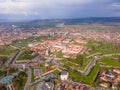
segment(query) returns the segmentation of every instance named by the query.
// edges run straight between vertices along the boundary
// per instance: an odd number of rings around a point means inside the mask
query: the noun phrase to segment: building
[[[69,76],[67,71],[62,71],[61,76],[60,74],[60,79],[64,81],[64,80],[68,80],[68,76]]]
[[[103,76],[99,78],[102,79],[100,80],[108,81],[108,80],[106,76]]]
[[[54,84],[51,82],[46,82],[42,85],[42,89],[45,90],[54,90]]]
[[[102,83],[99,85],[105,88],[108,88],[109,86],[109,84],[107,83]]]
[[[115,68],[114,70],[113,68],[113,72],[118,73],[116,74],[120,74],[120,69]]]

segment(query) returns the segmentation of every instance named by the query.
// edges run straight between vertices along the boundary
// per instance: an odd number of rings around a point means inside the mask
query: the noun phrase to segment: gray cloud
[[[120,16],[120,1],[118,0],[0,0],[0,18],[5,18],[5,17],[11,19],[34,19],[41,18],[39,19],[50,18],[70,18],[87,17],[98,17],[115,16]],[[4,15],[6,16],[3,17],[3,15]]]

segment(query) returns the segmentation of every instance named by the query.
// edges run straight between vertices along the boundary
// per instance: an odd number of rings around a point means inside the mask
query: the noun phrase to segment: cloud
[[[50,8],[54,9],[52,8],[56,8],[60,7],[58,8],[66,7],[70,5],[84,4],[87,3],[94,1],[95,0],[0,0],[0,14],[19,14],[28,15],[29,13],[33,14],[37,14],[38,12],[35,11],[35,13],[34,10],[39,9]],[[33,13],[31,13],[32,11]]]
[[[0,0],[0,16],[2,15],[6,15],[7,18],[26,18],[33,18],[31,19],[38,18],[43,18],[41,19],[48,18],[68,18],[85,17],[102,16],[115,16],[113,15],[119,16],[120,1],[118,0]],[[0,18],[2,18],[1,16]]]
[[[112,5],[111,6],[116,9],[120,9],[120,3],[112,3]]]

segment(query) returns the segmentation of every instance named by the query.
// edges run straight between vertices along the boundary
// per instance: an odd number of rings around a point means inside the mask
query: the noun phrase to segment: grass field
[[[4,56],[0,56],[0,60],[3,60],[1,61],[6,62],[8,58],[9,57]]]
[[[99,64],[96,64],[96,65],[92,70],[88,76],[83,76],[76,72],[69,71],[69,75],[73,78],[73,80],[77,81],[81,81],[87,84],[92,85],[94,84],[94,80],[97,75],[97,74],[99,70]]]
[[[12,48],[8,45],[3,45],[5,46],[0,46],[0,55],[4,55],[9,56],[9,55],[17,53],[18,50],[16,50]]]
[[[69,75],[74,79],[72,80],[81,81],[90,85],[94,85],[95,84],[94,81],[98,72],[99,72],[100,67],[100,63],[99,62],[105,63],[103,64],[106,66],[111,66],[120,67],[120,62],[116,61],[117,60],[113,60],[110,58],[103,58],[99,61],[98,62],[94,68],[92,70],[88,76],[83,76],[76,72],[69,71]]]
[[[108,66],[111,66],[120,67],[120,62],[116,60],[112,60],[111,58],[103,58],[99,61],[101,62]]]
[[[114,44],[110,44],[99,42],[93,41],[89,41],[86,45],[86,47],[90,48],[93,50],[89,53],[92,54],[97,52],[101,52],[103,54],[109,54],[120,53],[120,47],[118,46],[112,45]]]
[[[39,42],[43,40],[49,40],[50,38],[50,40],[55,38],[51,37],[45,36],[43,37],[33,37],[31,38],[18,40],[14,41],[12,45],[15,46],[13,45],[17,46],[15,45],[20,46],[25,46],[23,45],[27,46],[29,43],[37,41]]]
[[[60,50],[57,54],[58,59],[59,58],[63,58],[63,54]]]
[[[109,57],[104,57],[100,59],[92,70],[89,74],[88,76],[84,76],[80,75],[80,73],[72,71],[73,70],[69,70],[69,74],[71,78],[72,76],[73,80],[77,81],[81,81],[90,85],[95,85],[95,82],[94,81],[100,69],[100,65],[111,66],[116,67],[120,67],[120,62],[116,60],[114,60]],[[120,47],[116,46],[112,44],[101,43],[101,42],[90,41],[86,46],[87,47],[92,49],[93,50],[89,53],[92,54],[98,52],[102,53],[103,55],[106,54],[111,54],[120,53]],[[75,67],[73,68],[79,69],[81,69],[76,66],[76,67],[75,66],[75,65],[68,63],[66,62],[68,61],[63,61],[65,64],[65,66]],[[76,63],[79,63],[77,62],[73,62],[76,60],[69,59],[69,61]],[[88,61],[90,61],[89,59]],[[81,67],[83,67],[82,65]]]
[[[33,51],[27,50],[23,50],[22,54],[19,56],[17,60],[30,60],[37,56],[39,54],[36,54],[32,55]]]
[[[34,72],[34,68],[31,68],[31,75],[32,73],[31,78],[31,82],[34,82],[35,80]]]

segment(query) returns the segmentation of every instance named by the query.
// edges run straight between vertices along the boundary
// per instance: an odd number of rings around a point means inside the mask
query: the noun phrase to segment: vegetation
[[[92,70],[88,76],[83,76],[76,72],[70,71],[69,72],[70,76],[74,79],[73,80],[77,81],[81,81],[88,84],[93,85],[95,85],[94,81],[96,77],[97,73],[98,74],[100,67],[101,64],[99,63],[101,62],[106,66],[111,66],[120,67],[120,62],[116,60],[112,60],[111,58],[103,58],[99,61],[98,62],[94,68]]]
[[[99,60],[88,76],[83,76],[79,74],[81,73],[79,73],[74,70],[69,70],[69,72],[70,76],[74,79],[73,80],[77,81],[81,81],[90,85],[95,85],[94,81],[100,69],[100,67],[101,63],[102,65],[109,66],[120,67],[120,63],[118,59],[118,61],[116,60],[114,60],[109,57],[104,57],[100,60]],[[95,53],[100,52],[104,55],[105,54],[113,54],[118,53],[120,52],[120,48],[118,46],[111,44],[109,44],[102,42],[91,41],[85,46],[92,49],[93,50],[89,53],[91,54]],[[80,67],[78,66],[77,65],[77,64],[81,65],[82,68],[84,64],[84,61],[87,59],[83,58],[86,56],[82,55],[84,56],[77,56],[77,58],[75,59],[67,59],[63,61],[61,62],[63,62],[65,67],[67,68],[68,67],[72,67],[76,69],[81,69],[77,67]],[[83,62],[80,62],[80,60],[83,60]],[[73,64],[72,64],[68,62],[72,62]],[[74,64],[74,63],[76,63],[76,67]],[[80,64],[83,63],[83,65]],[[90,57],[89,60],[90,62]]]
[[[10,68],[5,68],[5,70],[3,72],[1,69],[0,74],[0,78],[1,78],[7,75],[7,70],[9,75],[13,73],[16,73],[18,70],[18,68],[12,67],[8,67]]]
[[[4,86],[6,85],[0,85],[0,90],[6,90],[8,89]]]
[[[59,75],[60,75],[60,71],[56,70],[53,72],[56,76]]]
[[[69,71],[69,75],[73,78],[73,80],[77,81],[81,81],[90,85],[94,85],[94,81],[99,71],[99,64],[96,64],[96,65],[92,70],[88,76],[83,76],[76,72]]]
[[[9,67],[9,73],[13,73],[18,72],[18,68],[14,67]]]
[[[59,58],[63,58],[63,54],[61,50],[60,52],[57,53],[57,57]]]
[[[3,61],[4,64],[7,60],[9,58],[5,56],[0,56],[0,61]]]
[[[14,41],[12,45],[19,46],[17,47],[22,47],[26,46],[30,43],[32,42],[39,41],[39,42],[43,40],[51,39],[55,39],[52,37],[47,36],[43,36],[41,37],[32,37],[27,39],[23,39]]]
[[[91,40],[87,43],[86,47],[91,48],[92,49],[90,53],[91,54],[98,52],[101,52],[103,54],[109,54],[120,53],[120,47],[112,44],[108,44],[103,42],[98,42]]]
[[[99,61],[101,62],[105,65],[110,66],[120,67],[120,62],[116,60],[112,60],[111,58],[106,57],[104,58],[103,58]]]
[[[88,59],[87,60],[86,55],[83,54],[83,55],[78,54],[76,58],[66,58],[61,61],[62,64],[64,64],[64,66],[69,67],[67,68],[72,67],[79,70],[84,70],[84,69],[88,64],[91,60],[92,59]]]
[[[42,72],[45,72],[45,64],[43,63],[41,64],[40,65],[40,66],[42,70]]]
[[[81,67],[83,65],[83,61],[84,59],[82,55],[79,54],[77,55],[75,60],[79,62],[78,65],[79,63]]]
[[[8,45],[3,45],[5,46],[0,46],[0,56],[7,56],[13,54],[14,54],[18,51],[12,48]]]
[[[39,54],[32,54],[35,52],[28,50],[23,50],[22,54],[18,57],[18,60],[30,60],[37,56]]]
[[[31,82],[34,82],[35,80],[34,72],[34,68],[31,68],[31,75],[32,73],[31,78]]]
[[[4,77],[6,74],[6,72],[4,71],[0,71],[0,78]]]
[[[27,74],[24,72],[20,72],[18,76],[18,77],[13,80],[13,84],[15,88],[15,90],[23,90],[26,82],[27,80]]]

